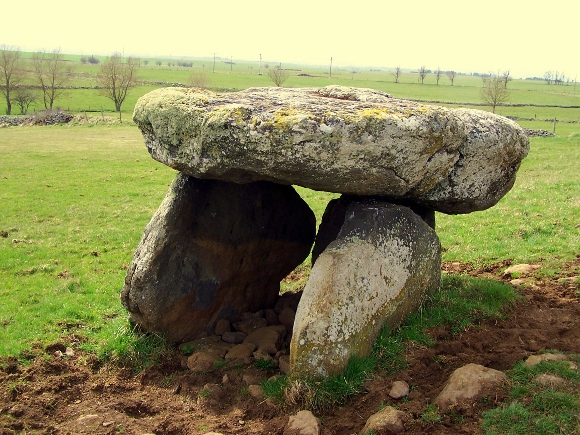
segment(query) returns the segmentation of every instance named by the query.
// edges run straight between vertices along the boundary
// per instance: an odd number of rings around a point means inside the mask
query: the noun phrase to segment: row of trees
[[[497,106],[506,102],[509,98],[509,92],[507,89],[508,82],[512,80],[509,69],[503,73],[484,75],[481,76],[483,82],[483,86],[481,90],[480,95],[485,104],[491,106],[494,114]],[[426,76],[432,72],[435,76],[436,84],[439,85],[440,78],[445,74],[450,81],[452,87],[456,76],[456,71],[442,71],[439,67],[434,71],[428,70],[425,66],[421,66],[418,70],[418,82],[423,84]],[[393,71],[395,83],[398,83],[402,72],[398,65]]]
[[[437,86],[439,83],[439,81],[445,74],[450,81],[452,87],[457,74],[457,73],[451,70],[449,71],[442,71],[439,67],[433,71],[427,68],[423,65],[417,70],[418,76],[418,83],[424,84],[424,80],[428,74],[434,74]],[[500,74],[498,73],[497,77],[500,77],[500,82],[503,83],[504,88],[507,88],[507,83],[512,80],[509,69]],[[399,83],[400,77],[402,73],[401,67],[396,66],[392,73],[395,79],[395,83]],[[492,77],[492,73],[488,75],[483,75],[481,76],[485,83],[486,78]]]
[[[7,114],[11,115],[13,103],[19,104],[22,113],[26,113],[30,104],[36,100],[37,96],[33,90],[40,90],[43,103],[46,109],[52,109],[55,101],[61,94],[64,85],[69,78],[70,72],[62,61],[62,55],[58,49],[50,53],[42,52],[35,53],[30,61],[24,61],[19,50],[3,46],[0,50],[0,58],[1,90],[6,100],[7,106]],[[28,79],[32,76],[32,84]]]
[[[83,65],[88,63],[94,65],[99,64],[100,62],[100,60],[94,56],[92,55],[89,57],[88,58],[84,56],[80,58],[80,61]]]
[[[562,85],[566,82],[569,82],[570,80],[571,79],[567,78],[563,72],[553,71],[546,71],[544,74],[544,79],[549,85],[551,84]]]
[[[11,116],[14,103],[19,106],[21,114],[26,114],[30,105],[40,97],[45,109],[53,109],[56,99],[61,97],[66,87],[67,82],[72,78],[72,72],[59,50],[55,50],[49,53],[44,51],[35,53],[30,60],[23,58],[19,49],[5,45],[0,47],[0,90],[6,101],[7,109],[6,114]],[[124,58],[120,53],[115,53],[104,61],[100,66],[96,79],[100,92],[114,102],[116,111],[120,111],[128,92],[136,84],[136,72],[140,64],[139,58]]]
[[[428,70],[425,66],[421,66],[418,71],[418,82],[423,84],[425,79],[428,74],[433,73],[435,74],[436,84],[439,85],[439,82],[444,73],[450,81],[452,87],[456,76],[456,71],[443,71],[439,68],[433,72],[434,71]],[[395,79],[395,83],[399,83],[399,80],[402,74],[402,70],[400,66],[396,66],[392,73]]]

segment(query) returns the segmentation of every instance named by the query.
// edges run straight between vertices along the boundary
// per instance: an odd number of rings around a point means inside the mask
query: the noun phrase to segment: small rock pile
[[[225,361],[233,361],[238,364],[249,365],[259,360],[278,368],[285,374],[289,374],[289,353],[288,348],[291,340],[295,314],[302,292],[288,292],[279,297],[273,309],[260,310],[254,313],[248,312],[242,314],[239,320],[231,322],[227,319],[221,319],[217,322],[214,334],[183,343],[179,347],[183,353],[191,353],[187,359],[187,367],[194,372],[202,372],[211,371]]]
[[[0,116],[0,127],[24,125],[50,125],[68,123],[75,117],[71,114],[58,109],[55,110],[46,110],[38,112],[32,115],[24,116]]]
[[[7,116],[3,115],[5,116],[0,116],[0,127],[16,126],[20,125],[20,124],[24,118],[20,117],[12,116]]]
[[[555,136],[555,134],[546,130],[541,129],[537,130],[531,129],[524,129],[525,133],[530,137],[548,137]]]

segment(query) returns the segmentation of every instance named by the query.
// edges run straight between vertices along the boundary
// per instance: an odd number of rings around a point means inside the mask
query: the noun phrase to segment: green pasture
[[[125,324],[126,315],[119,301],[125,270],[140,239],[144,227],[160,203],[175,172],[152,160],[145,149],[140,132],[133,124],[122,125],[18,127],[0,129],[0,197],[3,207],[0,217],[0,230],[6,234],[0,241],[0,355],[16,355],[37,340],[44,342],[57,339],[63,332],[74,332],[90,337],[89,347],[96,348]],[[530,153],[520,169],[515,186],[496,206],[486,211],[458,216],[437,215],[438,233],[445,251],[443,260],[467,261],[482,264],[510,258],[517,262],[542,262],[547,272],[574,258],[580,245],[580,179],[578,175],[580,156],[580,134],[578,130],[565,136],[532,139]],[[297,188],[314,210],[319,221],[331,194]]]
[[[129,121],[134,104],[140,96],[162,85],[139,85],[131,91],[123,107],[124,125],[68,126],[0,129],[0,177],[3,208],[0,218],[0,229],[8,235],[0,241],[0,354],[18,354],[36,339],[44,341],[54,339],[64,331],[77,330],[91,337],[94,346],[125,324],[125,314],[118,299],[125,271],[145,225],[160,202],[173,176],[173,171],[155,162],[148,156],[137,128]],[[552,271],[579,253],[580,193],[578,163],[580,156],[580,128],[578,123],[557,122],[555,138],[534,138],[529,156],[523,163],[514,188],[496,207],[483,212],[459,216],[437,215],[438,232],[445,250],[444,259],[486,264],[511,257],[514,261],[541,262]],[[381,89],[397,97],[446,102],[451,107],[471,107],[479,101],[480,77],[458,75],[452,87],[445,75],[437,86],[430,74],[423,85],[417,83],[417,74],[403,73],[398,84],[394,82],[391,72],[385,69],[334,68],[330,78],[327,66],[282,65],[291,74],[284,86],[323,86],[331,83]],[[80,56],[66,56],[74,75],[73,84],[85,88],[67,90],[57,104],[74,112],[87,112],[92,117],[113,113],[113,104],[93,89],[98,66],[80,63]],[[217,58],[215,72],[208,72],[208,87],[215,90],[230,90],[271,85],[263,62],[262,75],[258,75],[258,62],[237,62],[231,66]],[[573,86],[549,86],[542,82],[515,80],[508,83],[513,103],[520,101],[529,104],[577,105],[580,98]],[[518,122],[525,127],[552,131],[554,117],[561,121],[574,121],[580,118],[580,109],[556,107],[503,107],[497,108],[500,114],[537,120]],[[139,70],[140,79],[148,82],[187,82],[192,71],[213,71],[213,59],[195,59],[192,68],[166,65],[177,59],[163,59],[160,67],[152,60]],[[297,188],[319,218],[333,195]],[[0,101],[0,112],[4,110],[5,101]]]
[[[127,266],[145,225],[160,202],[173,176],[173,170],[154,162],[148,155],[136,127],[127,125],[116,127],[53,127],[0,129],[0,173],[2,212],[0,216],[0,228],[7,233],[0,241],[0,355],[18,354],[37,340],[46,342],[55,339],[64,332],[75,332],[94,337],[105,327],[108,337],[126,321],[118,297]]]
[[[152,82],[187,83],[193,70],[213,71],[213,59],[195,59],[193,68],[155,64],[155,59],[138,71],[143,83],[131,91],[123,107],[123,123],[0,128],[0,356],[19,356],[24,361],[29,349],[59,340],[75,340],[85,350],[96,353],[99,358],[116,360],[137,370],[146,366],[156,353],[165,349],[162,339],[130,330],[119,296],[126,270],[147,223],[162,200],[176,172],[150,159],[137,126],[129,121],[135,102],[143,94],[161,86]],[[514,80],[507,85],[511,92],[510,103],[535,104],[536,106],[501,106],[496,111],[505,116],[534,119],[517,121],[522,127],[552,131],[555,117],[557,137],[531,138],[530,154],[523,162],[512,190],[494,208],[466,215],[450,216],[437,213],[437,231],[444,250],[443,261],[471,262],[480,266],[509,258],[515,262],[541,263],[540,274],[551,275],[580,253],[580,108],[566,108],[561,106],[580,105],[580,88],[572,86],[549,86],[539,81]],[[502,316],[502,306],[512,304],[518,298],[512,288],[494,281],[445,276],[439,293],[432,295],[422,311],[410,317],[402,329],[381,336],[369,358],[354,359],[345,372],[316,385],[305,396],[315,406],[343,401],[346,396],[358,392],[371,371],[386,370],[388,373],[403,369],[405,342],[412,341],[429,347],[432,344],[424,329],[438,324],[460,333],[469,323],[481,318]],[[481,78],[458,74],[453,87],[444,75],[437,86],[430,74],[423,85],[417,83],[417,75],[406,71],[397,84],[387,69],[334,68],[331,78],[326,67],[283,65],[291,74],[283,86],[321,86],[333,84],[381,89],[399,98],[439,101],[450,107],[490,108],[474,105],[480,101]],[[562,428],[577,413],[577,391],[569,398],[560,393],[537,391],[526,383],[528,373],[521,373],[517,366],[511,375],[516,402],[483,415],[486,433],[525,433],[522,431],[509,432],[514,415],[525,416],[525,429],[545,420],[544,409],[526,405],[525,398],[540,394],[565,405],[552,412],[556,417],[544,424]],[[80,56],[66,56],[76,74],[70,84],[84,89],[68,89],[56,105],[74,112],[87,112],[87,116],[100,116],[101,108],[107,116],[113,113],[113,104],[94,89],[98,66],[80,64]],[[258,62],[238,62],[231,67],[222,59],[216,62],[215,72],[208,72],[208,88],[220,91],[272,85],[266,74],[257,75]],[[337,195],[297,187],[299,193],[315,212],[318,223],[330,198]],[[286,385],[287,377],[276,381],[279,385],[264,385],[268,395],[276,397]],[[303,283],[308,273],[308,259],[298,272]],[[284,291],[298,283],[284,283]],[[5,101],[0,101],[0,113],[5,111]]]
[[[465,215],[451,216],[437,214],[437,230],[445,251],[444,260],[470,261],[476,263],[487,263],[509,258],[517,262],[542,262],[548,268],[557,268],[559,264],[574,259],[580,245],[580,135],[577,127],[576,132],[563,137],[543,138],[532,138],[530,152],[519,170],[515,186],[496,206],[484,211]]]
[[[318,87],[332,84],[372,88],[387,92],[398,98],[441,102],[452,107],[469,107],[475,103],[481,103],[480,90],[482,86],[481,77],[464,74],[457,74],[453,87],[444,73],[441,77],[437,86],[434,74],[428,74],[423,84],[418,83],[416,72],[404,71],[399,78],[399,83],[395,83],[391,68],[332,67],[332,76],[328,65],[306,65],[288,64],[281,62],[282,67],[289,73],[284,87]],[[143,60],[137,76],[141,84],[131,90],[121,109],[126,119],[131,113],[138,98],[151,90],[165,85],[157,83],[189,83],[192,73],[206,72],[208,89],[221,92],[241,90],[249,87],[274,85],[267,75],[268,69],[280,65],[279,61],[264,60],[260,71],[259,61],[242,61],[234,59],[232,65],[228,64],[229,60],[218,56],[214,65],[213,58],[193,59],[161,58],[150,58],[146,66]],[[533,104],[526,107],[501,106],[496,109],[500,115],[543,120],[556,118],[563,121],[580,121],[580,109],[565,106],[580,106],[580,87],[571,82],[565,85],[547,85],[544,81],[530,80],[513,80],[508,83],[510,94],[508,104]],[[66,90],[62,97],[56,100],[56,106],[74,112],[114,112],[114,104],[95,89],[96,83],[95,77],[99,70],[99,65],[81,64],[79,55],[66,55],[65,59],[73,74],[67,85],[74,88]],[[193,63],[192,67],[176,66],[179,60]],[[30,111],[43,109],[42,104],[38,102],[31,106]],[[0,113],[5,113],[6,101],[0,101]],[[33,53],[23,53],[23,57],[31,57]],[[106,56],[96,56],[102,63]],[[472,106],[479,109],[490,110],[483,106]],[[161,66],[154,65],[157,60],[162,62]],[[437,66],[427,66],[433,70]]]

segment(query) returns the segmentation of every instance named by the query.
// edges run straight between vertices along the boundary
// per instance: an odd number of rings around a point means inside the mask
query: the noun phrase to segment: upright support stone
[[[437,235],[422,219],[408,208],[370,199],[343,200],[331,206],[340,215],[336,220],[343,222],[336,240],[330,243],[319,256],[314,264],[296,314],[290,357],[292,374],[296,376],[324,376],[339,372],[345,368],[350,357],[369,355],[374,342],[385,325],[396,327],[404,318],[418,307],[428,293],[437,289],[440,283],[441,248]]]
[[[356,196],[342,195],[340,198],[331,200],[328,204],[323,214],[312,252],[312,264],[314,264],[319,255],[323,252],[330,243],[336,239],[344,222],[347,209],[350,204],[354,201],[368,201],[373,199],[369,197],[360,197]],[[435,231],[435,211],[413,204],[398,204],[408,207],[424,221],[428,225]]]
[[[272,306],[279,293],[279,282],[307,257],[314,239],[316,226],[314,214],[292,187],[263,181],[246,184],[241,184],[212,180],[200,180],[179,173],[163,202],[146,228],[128,271],[121,296],[123,304],[130,312],[130,319],[147,330],[167,333],[169,340],[176,342],[192,339],[203,332],[212,333],[216,322],[222,318],[234,321],[242,312],[253,311]]]

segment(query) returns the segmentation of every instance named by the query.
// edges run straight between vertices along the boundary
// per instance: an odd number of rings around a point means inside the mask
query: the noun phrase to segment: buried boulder
[[[384,325],[397,326],[404,318],[418,307],[428,293],[437,289],[440,283],[441,248],[437,235],[422,219],[408,208],[372,199],[353,200],[343,197],[335,204],[328,206],[340,212],[338,217],[329,216],[329,221],[343,220],[343,224],[335,240],[324,249],[314,264],[297,310],[290,355],[291,373],[297,376],[324,376],[342,371],[346,366],[350,357],[367,355]],[[322,222],[320,233],[326,231]]]
[[[266,182],[239,184],[213,180],[201,180],[178,173],[163,202],[148,225],[128,270],[121,296],[123,304],[130,313],[130,320],[147,330],[166,333],[169,340],[176,342],[192,339],[202,333],[212,333],[218,320],[223,319],[235,320],[243,313],[274,305],[279,293],[281,280],[307,257],[315,235],[315,218],[313,213],[292,187]]]

